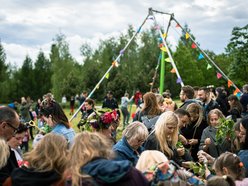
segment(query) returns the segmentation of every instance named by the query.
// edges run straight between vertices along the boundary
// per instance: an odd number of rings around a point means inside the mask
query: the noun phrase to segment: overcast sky
[[[174,13],[176,19],[183,25],[187,23],[192,32],[203,49],[208,49],[218,54],[225,51],[224,49],[229,41],[233,27],[246,25],[248,22],[247,0],[149,0],[51,0],[0,0],[1,7],[0,10],[0,37],[7,56],[7,62],[21,66],[27,53],[34,61],[41,48],[48,56],[52,40],[56,34],[61,33],[65,34],[70,47],[71,54],[80,62],[82,62],[79,49],[84,42],[88,42],[93,45],[101,38],[106,38],[113,35],[117,35],[126,30],[130,23],[134,28],[138,28],[148,13],[148,8],[152,7],[153,9],[169,13]],[[175,24],[169,33],[169,40],[173,45],[179,36],[175,31]],[[159,23],[163,26],[167,26],[169,17],[155,14]],[[152,24],[151,21],[147,23],[145,28],[149,28]]]

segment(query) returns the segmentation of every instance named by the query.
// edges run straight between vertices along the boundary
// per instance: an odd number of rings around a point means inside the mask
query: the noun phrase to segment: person
[[[196,162],[197,160],[197,154],[200,142],[201,136],[203,131],[207,126],[207,124],[205,120],[204,121],[204,116],[202,107],[197,103],[191,103],[190,105],[189,103],[186,109],[189,112],[190,116],[190,124],[186,126],[181,128],[181,134],[187,139],[188,143],[189,144],[185,147],[189,148],[191,155]]]
[[[157,93],[156,95],[155,93],[157,104],[158,102],[159,108],[163,111],[165,111],[164,104],[164,98],[161,94]]]
[[[24,155],[24,159],[27,163],[20,168],[15,169],[7,179],[3,185],[4,186],[23,186],[21,185],[31,186],[35,185],[37,186],[52,185],[56,186],[60,185],[64,185],[65,179],[63,176],[64,173],[68,164],[67,151],[67,141],[63,136],[52,133],[49,133],[43,138],[41,140],[34,149]]]
[[[246,169],[246,176],[248,176],[248,137],[247,133],[248,127],[248,117],[244,117],[246,118],[242,118],[240,125],[241,142],[242,143],[241,148],[242,149],[238,152],[237,156],[238,155],[241,160],[244,164],[244,166]]]
[[[184,160],[188,158],[186,157],[185,157],[181,159],[178,152],[176,148],[176,145],[178,141],[178,128],[179,120],[175,113],[174,114],[172,111],[163,112],[159,117],[153,130],[149,135],[147,140],[144,145],[145,150],[158,150],[164,153],[168,159],[172,160],[181,165]],[[180,155],[184,156],[184,153],[180,154]]]
[[[195,92],[193,88],[194,87],[188,86],[190,85],[186,85],[182,87],[179,95],[180,99],[183,104],[179,107],[185,109],[186,109],[188,105],[192,103],[196,103],[200,104],[200,102],[201,101],[194,99]]]
[[[149,92],[144,95],[144,105],[141,111],[138,111],[135,115],[133,119],[133,121],[139,121],[145,124],[146,125],[150,125],[148,126],[147,127],[150,132],[154,126],[154,125],[157,120],[159,116],[162,112],[157,102],[155,94],[151,92]],[[153,123],[150,124],[149,121],[153,118],[154,118]],[[145,122],[148,121],[148,123]]]
[[[125,93],[123,97],[121,99],[121,111],[123,115],[123,131],[126,125],[128,125],[130,116],[130,114],[128,110],[128,104],[132,101],[134,96],[131,97],[131,99],[129,99],[129,94],[127,93]]]
[[[137,89],[134,95],[134,101],[136,105],[137,109],[139,107],[142,102],[142,94],[139,89]],[[140,101],[141,99],[141,103]]]
[[[21,120],[23,123],[27,123],[31,121],[32,120],[31,116],[32,116],[30,113],[30,108],[31,110],[32,103],[30,99],[30,97],[28,97],[29,99],[26,100],[25,97],[22,97],[21,99],[21,103],[20,110]],[[29,134],[32,140],[34,139],[33,134],[33,127],[29,127]]]
[[[200,143],[199,150],[203,150],[213,157],[215,158],[219,156],[224,152],[226,151],[230,151],[231,149],[231,141],[227,139],[224,140],[222,144],[216,144],[216,136],[217,128],[220,123],[220,119],[222,118],[223,120],[224,116],[220,110],[218,109],[214,109],[210,111],[208,115],[208,122],[209,126],[204,129],[201,138]]]
[[[95,103],[93,99],[89,98],[85,100],[84,105],[84,109],[82,113],[82,116],[80,121],[77,125],[77,126],[80,130],[80,126],[81,127],[86,123],[84,123],[86,119],[87,121],[88,116],[90,116],[94,111],[94,107]],[[84,128],[81,129],[84,130]]]
[[[156,150],[147,150],[143,152],[142,153],[137,163],[136,168],[142,172],[145,176],[151,185],[192,185],[193,182],[195,186],[199,185],[203,185],[203,182],[202,182],[198,179],[191,173],[182,168],[178,168],[178,165],[173,162],[174,161],[169,161],[167,157],[161,152]]]
[[[211,110],[216,109],[220,109],[220,107],[218,103],[213,99],[211,97],[210,93],[210,89],[206,87],[201,87],[200,89],[199,87],[197,94],[197,98],[202,101],[205,115],[205,118],[209,117],[208,116],[208,114]]]
[[[3,106],[3,107],[0,108],[0,137],[7,141],[11,139],[13,135],[15,135],[18,129],[20,123],[18,113],[17,115],[16,111],[8,107]],[[9,147],[9,152],[10,156],[8,158],[7,163],[7,164],[0,169],[0,185],[3,183],[13,170],[14,168],[18,167],[18,165],[14,154]],[[7,156],[5,157],[1,153],[2,158],[6,158],[7,158]]]
[[[240,98],[240,103],[241,103],[243,108],[242,111],[242,116],[244,117],[248,115],[248,84],[245,84],[243,87],[243,93]]]
[[[229,106],[227,97],[227,93],[223,87],[218,87],[215,89],[216,93],[216,103],[217,101],[220,106],[220,109],[224,115],[224,116],[228,116],[228,111],[230,107]]]
[[[62,97],[61,104],[62,102],[62,107],[65,108],[66,107],[67,99],[65,95]]]
[[[74,113],[75,99],[75,97],[73,96],[71,96],[70,103],[70,115],[73,115]]]
[[[122,139],[117,142],[113,147],[114,152],[115,150],[116,156],[115,160],[128,160],[131,162],[133,166],[135,166],[138,160],[139,156],[144,150],[143,146],[141,145],[145,142],[148,135],[148,131],[146,127],[141,122],[135,121],[137,122],[130,123],[127,127],[123,132]]]
[[[12,151],[13,151],[18,164],[19,166],[23,160],[22,156],[22,152],[20,146],[21,145],[26,132],[28,131],[28,127],[25,125],[21,123],[18,128],[18,130],[16,134],[7,142],[9,146],[10,146]]]
[[[52,131],[50,132],[58,134],[63,135],[68,142],[69,146],[71,146],[72,145],[75,134],[74,128],[73,130],[70,125],[68,119],[60,105],[57,102],[53,101],[47,106],[43,106],[41,110],[41,114],[44,121],[51,127],[52,127]]]
[[[1,153],[0,160],[0,169],[6,165],[10,154],[9,147],[6,142],[3,138],[0,138],[0,155]]]
[[[223,175],[225,176],[215,176],[211,178],[211,179],[207,181],[206,186],[237,186],[231,177],[229,176]]]
[[[179,126],[178,124],[179,130],[179,134],[178,138],[180,142],[181,141],[183,145],[187,145],[188,142],[186,138],[181,134],[181,130],[182,128],[187,126],[190,122],[190,115],[188,111],[184,109],[180,108],[178,109],[174,112],[178,117],[179,119]]]
[[[222,154],[215,160],[213,167],[215,171],[215,173],[219,176],[227,175],[231,177],[235,182],[236,186],[243,186],[248,185],[248,178],[245,178],[245,170],[244,166],[239,157],[235,154],[228,152],[226,152]]]
[[[228,110],[229,115],[234,122],[238,121],[237,120],[237,118],[241,118],[242,110],[243,109],[241,104],[237,96],[233,95],[230,95],[228,98],[228,102],[230,106],[229,112]]]
[[[104,136],[102,134],[93,132],[93,133],[84,131],[75,136],[75,142],[72,147],[69,158],[70,165],[70,169],[72,176],[72,185],[77,186],[89,185],[93,185],[106,186],[104,185],[133,186],[139,185],[142,186],[148,186],[148,182],[138,170],[134,168],[128,160],[116,161],[118,160],[112,160],[114,154],[112,150],[110,141]]]
[[[96,132],[98,132],[104,135],[113,142],[114,145],[116,142],[116,130],[119,125],[120,118],[120,114],[119,110],[115,110],[107,109],[106,108],[104,109],[96,110],[91,114],[83,121],[82,122],[85,126],[84,125],[85,130]]]
[[[118,104],[117,100],[113,97],[113,92],[111,91],[110,90],[107,94],[107,95],[104,99],[102,106],[102,108],[109,108],[113,110],[116,109],[118,109]]]

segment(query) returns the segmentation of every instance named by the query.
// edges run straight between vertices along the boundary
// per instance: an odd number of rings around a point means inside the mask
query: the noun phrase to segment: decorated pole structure
[[[173,14],[164,13],[162,12],[156,11],[151,8],[149,9],[150,15],[153,15],[154,20],[156,28],[159,32],[161,38],[164,46],[168,54],[169,58],[169,63],[170,61],[172,65],[175,70],[177,77],[177,83],[180,83],[181,87],[185,86],[184,85],[183,80],[182,82],[182,78],[181,78],[176,66],[171,54],[169,50],[169,49],[168,45],[167,45],[162,33],[162,32],[158,24],[157,23],[155,16],[154,17],[153,12],[155,12],[169,15],[173,16]]]
[[[165,52],[163,51],[161,51],[161,61],[160,76],[160,84],[159,93],[162,94],[164,90],[164,83],[165,69]]]
[[[222,75],[228,82],[228,84],[231,84],[237,91],[238,89],[238,92],[242,93],[239,89],[228,77],[216,64],[209,56],[205,51],[201,49],[199,45],[197,43],[189,33],[185,31],[178,21],[174,18],[174,17],[173,15],[173,19],[176,23],[182,30],[187,36],[188,37],[192,40],[195,45],[203,54],[200,53],[199,57],[197,58],[201,59],[204,58],[203,53],[211,63],[221,74],[220,76]],[[218,77],[218,74],[217,75]]]
[[[112,62],[112,64],[103,76],[99,81],[94,88],[87,97],[86,99],[90,98],[92,96],[96,89],[98,89],[100,85],[105,78],[107,74],[111,71],[111,69],[115,66],[117,67],[119,64],[120,57],[124,54],[125,50],[126,50],[133,40],[141,30],[141,29],[150,15],[151,14],[148,14],[140,26],[132,37],[126,45],[119,53],[119,54],[116,59]],[[79,107],[70,119],[69,121],[71,122],[76,116],[77,114],[80,110],[83,105],[84,105],[85,101],[79,106]]]

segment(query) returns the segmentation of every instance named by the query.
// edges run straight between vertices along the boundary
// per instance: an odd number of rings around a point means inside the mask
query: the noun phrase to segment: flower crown
[[[84,126],[85,124],[85,129],[87,130],[91,130],[91,126],[92,127],[97,130],[103,129],[107,129],[113,124],[117,124],[119,120],[120,116],[120,115],[119,111],[115,110],[107,109],[106,108],[102,109],[96,110],[85,119],[84,119],[81,121]]]

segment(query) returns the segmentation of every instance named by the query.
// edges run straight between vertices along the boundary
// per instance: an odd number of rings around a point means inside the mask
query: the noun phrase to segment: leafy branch
[[[225,139],[233,139],[235,138],[235,134],[233,129],[234,125],[234,121],[230,119],[227,119],[224,118],[220,119],[220,124],[217,128],[216,137],[216,142],[217,144],[221,144],[223,143]]]

